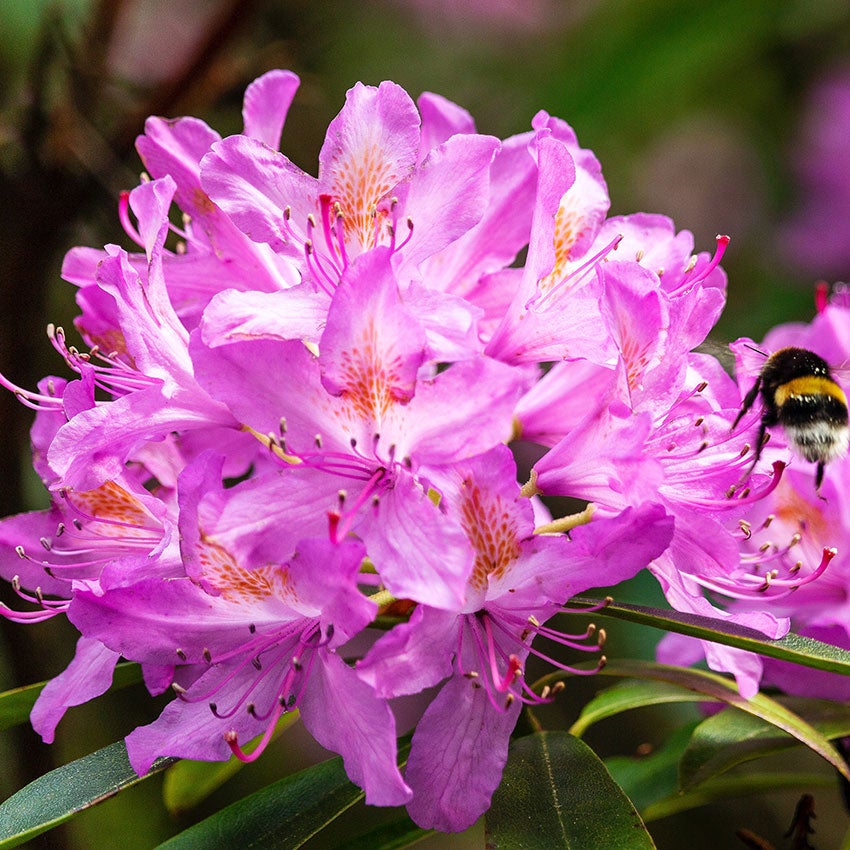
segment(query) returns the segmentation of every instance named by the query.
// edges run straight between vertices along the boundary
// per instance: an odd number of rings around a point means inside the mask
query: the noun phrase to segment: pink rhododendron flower
[[[846,460],[829,465],[822,507],[780,437],[752,464],[755,409],[733,430],[743,393],[712,356],[694,353],[723,308],[726,280],[719,262],[729,239],[719,236],[715,252],[694,253],[693,237],[662,216],[640,213],[612,218],[600,164],[566,123],[541,111],[527,131],[504,140],[478,133],[468,112],[434,93],[414,100],[395,83],[353,86],[327,133],[313,177],[277,149],[298,77],[279,70],[257,79],[244,95],[244,132],[224,139],[198,120],[150,118],[137,146],[149,175],[118,204],[121,223],[140,251],[73,249],[62,272],[77,288],[83,351],[52,327],[49,339],[75,375],[43,380],[35,392],[0,381],[38,414],[32,431],[34,464],[51,496],[51,508],[0,521],[0,571],[22,599],[3,615],[25,623],[65,614],[80,633],[75,658],[43,691],[32,713],[33,726],[49,742],[66,709],[105,692],[120,657],[140,663],[150,694],[176,693],[159,718],[126,737],[131,764],[141,775],[161,756],[214,760],[259,757],[284,713],[296,710],[317,742],[341,755],[348,775],[374,805],[405,805],[418,825],[448,831],[463,830],[487,809],[507,758],[509,740],[522,706],[551,701],[557,689],[537,690],[524,676],[529,656],[569,672],[594,673],[593,664],[575,669],[549,645],[598,652],[593,630],[566,636],[552,620],[575,594],[652,571],[673,607],[780,636],[792,624],[829,637],[846,625],[846,569],[830,547],[844,545]],[[667,638],[658,653],[679,663],[705,656],[712,668],[733,673],[743,694],[755,694],[764,668],[780,682],[781,671],[740,650]],[[847,307],[839,294],[808,330],[780,331],[835,362],[850,358]],[[395,698],[423,694],[404,776],[397,765]],[[520,481],[510,443],[520,437],[538,450],[530,482]],[[577,498],[587,509],[565,517],[549,517],[537,495]]]
[[[419,826],[452,831],[466,828],[487,808],[507,757],[508,740],[522,704],[543,701],[522,678],[523,667],[529,651],[551,661],[531,644],[537,636],[571,646],[583,637],[569,637],[543,625],[569,597],[589,587],[630,577],[668,545],[673,522],[658,505],[637,511],[630,509],[614,520],[605,520],[572,530],[572,541],[561,534],[534,536],[533,505],[520,496],[511,452],[503,447],[453,467],[444,490],[449,510],[456,512],[476,554],[463,609],[448,613],[421,605],[405,626],[398,626],[376,644],[357,669],[384,697],[412,693],[446,680],[418,724],[404,777],[415,793],[407,808]]]
[[[849,153],[847,140],[850,129],[850,70],[846,66],[833,69],[816,81],[807,95],[801,125],[797,128],[791,152],[791,165],[798,178],[799,199],[780,232],[778,248],[792,265],[808,274],[846,279],[850,274],[850,185],[847,166]]]

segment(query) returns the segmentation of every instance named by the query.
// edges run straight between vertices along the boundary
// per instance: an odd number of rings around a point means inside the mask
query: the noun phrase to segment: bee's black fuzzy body
[[[808,461],[817,463],[816,488],[820,488],[826,463],[846,453],[850,434],[848,430],[848,408],[846,395],[835,381],[825,360],[807,349],[788,347],[779,350],[769,356],[755,384],[745,398],[733,428],[761,395],[762,415],[753,464],[759,459],[768,429],[780,425],[794,449]]]

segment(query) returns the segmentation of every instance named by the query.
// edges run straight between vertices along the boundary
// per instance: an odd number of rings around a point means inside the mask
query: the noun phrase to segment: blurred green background
[[[241,130],[241,96],[247,82],[272,67],[290,67],[303,81],[284,130],[283,149],[294,162],[313,174],[326,127],[354,82],[393,79],[415,96],[427,89],[457,101],[474,115],[480,131],[503,137],[526,130],[539,108],[564,118],[601,160],[615,214],[644,210],[671,215],[679,228],[693,231],[698,249],[712,251],[717,232],[733,237],[723,263],[729,275],[729,307],[715,334],[720,343],[744,334],[758,339],[774,323],[812,317],[814,280],[850,277],[840,259],[810,250],[806,263],[789,248],[786,229],[812,189],[795,165],[808,156],[806,121],[840,122],[828,106],[810,107],[811,93],[821,79],[850,65],[850,9],[844,0],[712,0],[700,3],[675,0],[265,0],[2,0],[0,18],[0,371],[26,388],[48,373],[65,374],[43,334],[48,321],[70,328],[75,311],[72,287],[59,279],[62,256],[69,247],[125,241],[116,214],[118,191],[135,186],[141,166],[132,146],[147,114],[200,116],[223,135]],[[161,776],[32,843],[33,848],[150,847],[213,808],[309,761],[316,749],[304,736],[296,748],[288,736],[211,800],[205,812],[174,820],[158,804]],[[51,767],[110,743],[155,716],[157,708],[139,688],[70,711],[49,749],[28,730],[13,730],[0,736],[0,796],[5,797]],[[659,848],[735,846],[734,829],[745,825],[781,846],[796,797],[777,795],[775,800],[743,801],[652,824]],[[61,672],[73,653],[74,636],[66,624],[54,621],[27,629],[0,620],[0,691]],[[4,391],[0,403],[4,439],[0,465],[0,507],[5,514],[44,505],[44,494],[27,469],[30,414]],[[602,754],[629,753],[642,742],[658,744],[683,715],[668,712],[634,716],[632,726],[590,739]],[[837,795],[818,793],[818,848],[836,847],[845,826]],[[656,635],[619,626],[611,642],[622,651],[650,656]],[[591,681],[563,696],[551,725],[567,723],[600,684]],[[481,828],[463,838],[431,838],[422,847],[483,847]],[[850,209],[839,197],[824,229],[846,230]],[[850,154],[829,163],[839,183],[850,170]],[[339,837],[312,842],[310,847],[345,845]],[[633,598],[648,598],[649,588],[636,586]]]

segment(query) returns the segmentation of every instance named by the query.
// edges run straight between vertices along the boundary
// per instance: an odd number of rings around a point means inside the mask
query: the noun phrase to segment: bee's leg
[[[731,427],[731,430],[734,430],[743,416],[747,413],[754,403],[761,387],[761,376],[759,376],[755,383],[742,402],[742,406]]]
[[[746,484],[750,477],[761,456],[763,448],[766,444],[769,438],[767,431],[767,425],[763,417],[760,423],[754,448],[752,461],[737,483],[730,489],[730,493],[734,493],[737,489]]]
[[[816,470],[815,487],[818,497],[825,500],[825,498],[820,493],[820,489],[823,481],[825,465],[824,461],[818,461]]]

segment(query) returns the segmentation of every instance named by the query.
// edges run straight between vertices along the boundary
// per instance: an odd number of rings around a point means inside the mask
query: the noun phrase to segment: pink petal
[[[282,130],[289,108],[300,83],[298,76],[291,71],[283,70],[272,70],[253,81],[247,88],[245,92],[242,111],[245,135],[256,139],[274,149],[278,149]]]

